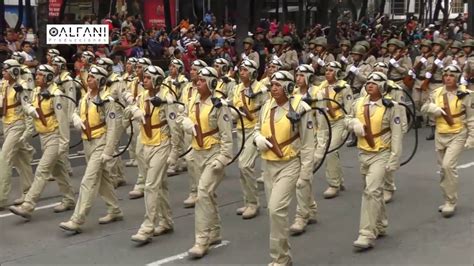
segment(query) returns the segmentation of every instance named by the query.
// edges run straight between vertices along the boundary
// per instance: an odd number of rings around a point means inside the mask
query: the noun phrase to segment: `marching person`
[[[179,115],[188,115],[189,109],[191,105],[195,101],[195,97],[197,97],[198,91],[197,83],[199,78],[198,74],[201,69],[208,66],[204,61],[200,60],[196,60],[192,62],[190,72],[190,77],[191,81],[184,86],[183,89],[180,100],[185,106],[184,114]],[[186,163],[189,176],[189,181],[190,191],[188,197],[183,202],[184,208],[194,208],[197,198],[197,187],[199,180],[199,174],[196,168],[196,164],[195,159],[193,155],[193,149],[187,154],[185,156]],[[192,139],[192,134],[186,134],[180,127],[176,130],[178,130],[180,137],[185,145],[186,149],[190,146]],[[219,81],[217,86],[219,88]]]
[[[182,118],[180,122],[184,131],[193,136],[192,142],[193,154],[199,175],[198,192],[195,208],[195,244],[188,252],[191,257],[198,258],[202,258],[208,251],[210,245],[220,243],[222,239],[221,234],[221,223],[216,200],[215,191],[222,180],[224,176],[224,168],[232,159],[232,121],[230,112],[225,105],[219,107],[215,106],[211,100],[213,93],[216,88],[218,75],[216,69],[209,67],[205,67],[200,70],[197,84],[199,93],[194,102],[190,104],[188,116]]]
[[[319,37],[314,39],[309,42],[310,48],[314,51],[310,56],[312,63],[311,63],[315,71],[316,76],[314,85],[320,85],[325,79],[325,68],[326,64],[335,60],[333,55],[327,51],[327,39],[324,37]]]
[[[233,104],[242,113],[244,125],[243,129],[241,124],[237,122],[237,143],[245,142],[244,148],[239,157],[240,182],[244,197],[244,205],[236,210],[236,215],[242,215],[242,219],[251,219],[257,216],[259,211],[258,186],[255,175],[255,164],[258,154],[256,147],[252,145],[255,126],[258,120],[260,110],[268,97],[267,93],[268,89],[261,83],[257,81],[258,69],[258,65],[253,61],[249,59],[245,59],[241,63],[239,70],[241,82],[235,88]],[[243,139],[242,130],[244,130],[246,139]],[[234,114],[235,118],[237,119],[238,114]]]
[[[28,91],[26,82],[20,79],[21,66],[17,60],[9,59],[3,62],[3,67],[2,71],[3,79],[0,95],[0,113],[2,117],[4,137],[2,152],[10,170],[5,170],[10,174],[1,175],[0,186],[0,209],[5,208],[11,188],[11,170],[14,166],[20,175],[20,195],[22,196],[14,201],[15,206],[23,203],[26,194],[30,188],[33,178],[33,172],[30,164],[32,160],[34,150],[26,141],[31,137],[33,129],[31,123],[26,116],[26,112],[31,93]]]
[[[144,192],[145,200],[145,219],[136,234],[131,237],[131,240],[140,243],[148,243],[152,236],[158,236],[173,231],[173,225],[171,207],[170,208],[167,175],[167,166],[174,163],[178,160],[178,147],[180,140],[176,130],[177,126],[176,121],[178,114],[176,104],[173,103],[176,99],[169,89],[160,85],[165,76],[164,72],[161,68],[154,66],[148,66],[144,73],[144,92],[138,96],[136,105],[129,106],[126,111],[126,116],[142,123],[140,129],[140,140],[144,147],[144,153],[146,169],[145,186]],[[157,224],[157,217],[159,220]]]
[[[228,75],[231,66],[230,62],[223,58],[216,58],[213,65],[217,72],[219,77],[215,95],[213,96],[216,97],[226,99],[233,99],[233,92],[236,85],[236,81]]]
[[[62,92],[54,81],[54,69],[49,65],[40,65],[36,72],[36,81],[37,87],[33,93],[33,98],[32,103],[27,105],[28,115],[33,117],[34,126],[39,135],[43,153],[36,170],[35,177],[31,187],[25,197],[25,201],[20,206],[12,206],[9,208],[11,212],[24,218],[29,220],[35,208],[37,202],[47,183],[49,177],[53,175],[58,182],[60,191],[63,196],[61,203],[54,207],[54,212],[58,213],[73,209],[75,205],[74,194],[69,176],[67,172],[66,163],[69,146],[69,122],[67,104],[68,99],[61,97]]]
[[[444,199],[444,203],[438,209],[444,217],[451,217],[455,213],[458,197],[457,193],[458,181],[458,173],[457,169],[458,159],[461,153],[465,149],[470,149],[474,148],[474,104],[472,92],[465,89],[465,87],[458,84],[459,79],[462,73],[460,67],[453,65],[449,65],[443,69],[443,81],[444,85],[434,90],[431,94],[427,102],[422,106],[421,111],[435,117],[435,146],[438,156],[438,163],[441,169],[440,173],[441,177],[440,184]]]
[[[301,95],[293,95],[294,89],[294,78],[288,71],[278,71],[272,75],[271,100],[267,101],[263,107],[256,127],[255,142],[265,163],[264,178],[270,221],[270,255],[272,259],[271,265],[292,265],[292,260],[288,238],[289,229],[288,208],[296,188],[306,186],[312,177],[314,149],[314,125],[311,115],[310,108],[302,99]]]
[[[81,100],[77,109],[72,118],[74,127],[81,130],[85,153],[85,157],[87,164],[80,188],[78,200],[73,214],[69,221],[60,223],[59,227],[66,231],[81,233],[83,224],[98,193],[105,202],[107,207],[107,215],[99,219],[99,224],[106,224],[124,219],[123,214],[118,204],[118,200],[115,192],[113,180],[110,174],[110,165],[108,162],[112,160],[114,151],[118,142],[115,128],[116,124],[121,122],[116,119],[115,103],[109,100],[105,100],[109,95],[100,92],[105,89],[108,73],[105,69],[97,66],[92,66],[89,70],[87,77],[87,85],[88,91]]]
[[[242,60],[249,59],[253,61],[259,66],[260,66],[259,55],[255,50],[253,50],[254,43],[254,39],[251,37],[246,37],[243,41],[244,51],[242,52],[241,57]]]
[[[340,145],[347,133],[344,121],[345,115],[344,108],[347,113],[350,113],[353,100],[352,90],[347,82],[341,79],[343,71],[339,62],[334,61],[327,64],[326,68],[325,81],[321,83],[318,89],[318,94],[317,98],[321,99],[325,98],[337,101],[340,105],[330,101],[325,100],[319,102],[318,107],[326,108],[332,131],[332,137],[330,147],[330,149],[334,149]],[[345,189],[341,162],[338,149],[326,155],[326,161],[325,159],[326,173],[326,180],[329,186],[323,194],[324,198],[328,199],[333,198],[338,196],[340,191]],[[354,71],[358,72],[357,67]]]
[[[387,172],[392,172],[399,168],[402,145],[402,131],[399,105],[395,102],[389,99],[383,97],[385,86],[387,79],[386,75],[381,72],[374,72],[369,75],[365,88],[367,95],[361,97],[353,103],[352,116],[345,119],[349,130],[354,131],[358,138],[359,160],[361,164],[360,168],[364,183],[364,189],[362,197],[359,232],[359,236],[353,244],[358,250],[365,250],[374,246],[376,238],[385,235],[388,222],[385,211],[385,204],[383,200],[383,195],[384,177]]]
[[[469,39],[465,40],[462,46],[466,59],[464,65],[462,66],[463,70],[463,76],[461,80],[464,85],[467,85],[469,90],[474,91],[474,39]]]
[[[138,89],[138,79],[136,75],[136,67],[138,60],[134,57],[130,57],[127,61],[125,68],[125,72],[122,76],[122,79],[126,84],[127,91],[124,93],[131,93],[131,97],[127,99],[127,104],[133,104],[138,94],[139,94]],[[136,152],[136,143],[138,139],[137,136],[133,136],[132,140],[128,149],[130,160],[124,163],[126,167],[137,167]],[[131,135],[131,127],[133,127],[133,132],[139,132],[139,122],[135,121],[132,121],[132,125],[124,125],[127,135]]]

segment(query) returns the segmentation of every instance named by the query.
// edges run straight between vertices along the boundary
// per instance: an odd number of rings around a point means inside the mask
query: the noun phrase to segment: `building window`
[[[452,0],[450,1],[451,7],[451,13],[464,13],[464,5],[463,0]]]
[[[406,5],[405,0],[393,0],[391,4],[392,4],[391,9],[392,7],[392,13],[395,15],[405,15],[406,13]]]

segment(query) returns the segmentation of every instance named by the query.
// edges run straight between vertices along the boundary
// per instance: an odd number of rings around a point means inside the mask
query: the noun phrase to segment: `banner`
[[[166,27],[165,22],[165,13],[163,0],[156,0],[154,1],[144,1],[144,22],[146,28],[151,28],[155,23],[159,27]],[[176,24],[176,0],[170,0],[170,10],[171,20],[172,26]]]
[[[104,24],[47,24],[47,36],[46,41],[48,45],[51,44],[109,44],[109,32],[108,25]]]
[[[58,18],[60,13],[61,7],[63,3],[63,0],[49,0],[49,19]]]

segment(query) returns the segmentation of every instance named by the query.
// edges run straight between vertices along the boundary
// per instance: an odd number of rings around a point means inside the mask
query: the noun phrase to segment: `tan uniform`
[[[378,62],[376,58],[374,57],[376,56],[371,55],[370,56],[369,55],[365,61],[365,63],[372,67]]]
[[[353,109],[353,117],[349,121],[355,119],[364,125],[365,137],[358,137],[359,158],[364,184],[364,191],[362,197],[360,223],[359,235],[372,240],[376,239],[378,235],[385,232],[388,222],[385,211],[385,204],[383,198],[383,193],[384,177],[386,173],[398,169],[399,165],[399,161],[402,151],[402,131],[400,113],[400,107],[395,101],[393,107],[385,107],[380,99],[374,103],[369,102],[369,96],[359,98],[354,104]],[[349,129],[352,129],[351,125],[355,121],[349,122]],[[373,144],[368,140],[372,138]]]
[[[32,91],[35,89],[35,82],[34,77],[27,65],[23,65],[21,66],[20,75],[20,79],[24,81],[25,82],[27,86],[24,88]]]
[[[445,56],[441,61],[442,61],[442,66],[444,67],[437,67],[436,72],[430,74],[434,75],[433,76],[430,83],[430,91],[433,91],[443,85],[443,78],[442,80],[443,72],[443,68],[452,64],[452,57],[448,55],[449,56]],[[435,56],[433,63],[434,64],[435,64],[437,59]],[[431,68],[428,69],[430,70],[427,70],[431,72]]]
[[[387,74],[388,79],[391,80],[399,85],[403,88],[405,88],[405,86],[403,82],[403,80],[408,73],[408,69],[409,71],[412,67],[412,63],[411,60],[408,56],[404,55],[397,61],[398,65],[398,67],[390,63],[391,60],[396,58],[390,57],[385,57],[383,62],[387,64],[389,67]]]
[[[218,80],[218,81],[215,92],[214,93],[214,97],[222,98],[230,100],[232,100],[234,96],[234,89],[236,85],[236,81],[232,78],[228,77],[227,76],[228,82],[224,82],[222,78]]]
[[[80,119],[85,125],[89,124],[91,131],[90,137],[84,130],[82,136],[84,147],[85,157],[87,164],[83,178],[80,187],[79,195],[74,213],[71,218],[73,222],[80,225],[84,223],[85,219],[91,208],[97,194],[98,193],[105,202],[107,207],[107,213],[113,215],[121,214],[121,210],[118,205],[118,200],[114,188],[113,180],[110,174],[111,168],[110,164],[106,162],[102,162],[101,157],[103,153],[112,156],[118,143],[115,126],[121,122],[117,120],[115,103],[111,102],[105,102],[104,105],[99,107],[94,104],[88,92],[81,100],[75,115],[79,115]],[[109,97],[106,93],[102,97]]]
[[[325,72],[326,68],[325,65],[335,60],[333,55],[330,53],[326,51],[325,50],[322,54],[313,56],[312,59],[312,65],[315,70],[315,81],[314,85],[320,85],[325,79]],[[318,59],[320,59],[324,62],[324,66],[322,66],[318,63]]]
[[[368,76],[372,71],[372,66],[365,62],[362,62],[358,64],[355,63],[348,65],[345,71],[346,75],[350,75],[348,79],[347,80],[348,84],[354,93],[355,92],[360,92],[366,81]],[[350,72],[350,70],[352,66],[358,67],[358,71],[356,73]],[[351,73],[353,74],[348,74]]]
[[[465,78],[468,82],[468,89],[472,91],[474,91],[474,52],[471,52],[471,54],[467,56],[463,69],[463,74]]]
[[[415,103],[415,107],[417,111],[420,111],[421,106],[427,101],[431,92],[431,90],[422,90],[421,86],[426,78],[426,73],[430,71],[432,67],[435,58],[431,55],[424,58],[427,60],[425,64],[421,63],[421,66],[416,74],[416,78],[414,86],[414,90],[412,90],[412,96]],[[416,66],[424,56],[420,55],[415,58],[414,66]]]
[[[2,84],[0,95],[3,97],[2,106],[3,124],[4,140],[2,148],[3,155],[8,165],[10,174],[2,175],[0,182],[0,206],[6,205],[11,188],[11,168],[15,167],[19,173],[20,179],[20,191],[23,198],[30,188],[33,178],[33,172],[30,163],[31,163],[34,150],[26,141],[32,134],[33,127],[30,119],[26,117],[26,109],[30,98],[29,93],[26,89],[27,84],[23,81],[18,82],[24,89],[19,95],[8,82],[5,79]]]
[[[180,74],[179,74],[177,78],[173,78],[170,76],[164,79],[163,83],[170,87],[170,88],[167,89],[171,89],[173,93],[174,93],[176,98],[180,98],[182,91],[183,87],[187,82],[188,84],[188,80],[184,75]]]
[[[282,55],[279,57],[283,65],[281,68],[281,70],[287,70],[291,73],[293,73],[294,69],[298,66],[298,56],[296,50],[292,49],[289,47],[285,49],[284,48]]]
[[[199,96],[195,98],[195,103],[190,105],[189,118],[194,122],[196,130],[201,130],[202,134],[202,139],[195,135],[192,140],[193,156],[197,166],[197,171],[200,177],[198,187],[198,198],[195,207],[195,243],[207,249],[214,240],[220,238],[221,230],[221,224],[215,194],[217,188],[224,176],[224,168],[212,168],[213,162],[219,162],[224,166],[232,160],[232,152],[233,148],[231,115],[228,107],[223,106],[219,108],[215,108],[212,103],[210,97],[202,102]]]
[[[233,101],[233,105],[240,110],[244,114],[243,118],[245,135],[246,139],[242,140],[242,127],[239,121],[237,121],[237,141],[238,145],[245,141],[245,144],[243,150],[238,159],[240,172],[240,181],[244,197],[244,206],[249,207],[247,206],[259,207],[258,192],[258,186],[255,173],[255,163],[258,156],[258,152],[256,147],[253,143],[255,133],[254,128],[258,121],[259,114],[263,105],[268,97],[268,93],[262,91],[262,89],[266,89],[262,83],[255,81],[250,86],[250,88],[246,88],[243,83],[238,84],[235,90]],[[248,97],[250,89],[256,96],[252,98]]]
[[[467,95],[463,98],[456,96],[456,92],[466,92],[466,90],[460,86],[455,92],[448,92],[443,85],[432,92],[429,99],[422,107],[422,112],[435,116],[436,107],[444,108],[445,112],[451,117],[452,122],[444,116],[439,116],[435,117],[436,132],[435,137],[435,147],[438,154],[438,164],[441,169],[441,179],[440,184],[443,194],[445,202],[455,206],[457,202],[458,173],[457,169],[458,159],[464,148],[465,143],[470,143],[474,146],[474,107],[473,94]],[[445,109],[448,105],[449,110]]]
[[[262,158],[265,162],[264,181],[267,198],[270,222],[270,254],[273,263],[277,263],[283,265],[288,265],[292,261],[288,239],[288,230],[289,226],[288,213],[288,207],[292,199],[296,186],[297,180],[300,179],[309,183],[312,178],[314,147],[314,123],[310,112],[310,108],[306,103],[302,101],[300,95],[297,95],[292,98],[291,103],[295,111],[302,114],[300,121],[293,127],[290,121],[286,116],[289,109],[289,101],[282,106],[278,106],[274,100],[267,101],[262,110],[258,124],[256,126],[256,131],[264,137],[273,137],[278,145],[282,153],[280,157],[271,149],[262,152]]]
[[[70,179],[67,171],[66,164],[69,147],[70,136],[69,131],[68,104],[69,100],[59,95],[63,94],[57,85],[54,83],[46,89],[55,97],[48,99],[43,99],[39,94],[41,90],[39,87],[34,90],[32,104],[27,107],[29,115],[34,114],[36,110],[40,117],[33,120],[36,131],[39,135],[43,153],[36,170],[35,177],[30,189],[25,197],[25,201],[21,207],[28,212],[32,212],[51,175],[55,177],[58,182],[60,191],[63,197],[62,202],[65,207],[74,206],[74,193]]]
[[[180,140],[178,134],[176,134],[177,125],[176,121],[178,114],[177,108],[175,104],[164,104],[158,107],[153,106],[149,101],[150,97],[147,90],[137,97],[137,104],[129,106],[126,110],[125,115],[129,118],[133,117],[133,112],[140,108],[145,114],[145,120],[146,124],[140,126],[140,141],[144,146],[144,151],[146,180],[144,189],[145,205],[145,218],[138,232],[151,238],[157,223],[156,219],[159,218],[159,225],[165,228],[169,229],[173,228],[172,214],[169,199],[169,195],[167,179],[167,160],[174,161],[178,160],[178,147]],[[169,89],[162,87],[156,96],[164,100],[168,97],[175,100]]]
[[[354,61],[352,57],[348,52],[347,55],[342,54],[344,53],[339,53],[336,58],[336,61],[340,62],[344,70],[345,66],[353,65]]]
[[[260,66],[260,60],[259,55],[256,51],[252,50],[248,51],[250,52],[244,51],[241,56],[242,60],[248,59],[253,61],[257,63],[257,66]]]
[[[317,106],[328,111],[327,112],[332,131],[332,138],[330,146],[330,150],[334,149],[342,143],[347,133],[344,120],[345,116],[345,112],[336,104],[330,101],[320,101]],[[320,94],[319,98],[327,98],[335,100],[342,105],[347,113],[351,112],[353,97],[352,91],[348,84],[342,80],[330,85],[326,80],[318,86],[318,94]],[[340,160],[339,151],[335,150],[327,155],[325,160],[326,172],[326,180],[329,186],[340,189],[344,182],[342,168]]]

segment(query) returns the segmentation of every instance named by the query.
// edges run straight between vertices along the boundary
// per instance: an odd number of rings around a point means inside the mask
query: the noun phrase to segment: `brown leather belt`
[[[158,124],[152,125],[151,128],[154,129],[160,128],[167,124],[167,121],[165,120],[163,121]]]
[[[218,130],[220,129],[216,128],[212,130],[204,133],[202,135],[203,138],[216,134],[216,133],[220,131]]]
[[[386,128],[384,129],[378,133],[377,134],[373,134],[373,136],[374,138],[379,137],[389,132],[390,132],[390,128]]]

